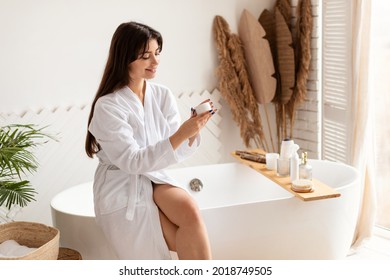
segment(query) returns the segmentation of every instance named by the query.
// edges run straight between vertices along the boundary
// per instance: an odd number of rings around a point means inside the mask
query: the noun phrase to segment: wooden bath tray
[[[310,201],[324,199],[339,197],[341,194],[336,191],[332,188],[318,180],[314,178],[312,179],[314,188],[313,192],[305,193],[299,193],[292,190],[291,187],[290,177],[281,177],[277,176],[276,171],[270,170],[267,169],[265,164],[243,159],[238,155],[235,154],[235,152],[231,152],[232,156],[242,163],[246,165],[259,172],[285,189],[297,197],[304,201]],[[264,154],[266,153],[258,148],[253,150],[248,150],[248,152],[254,152]]]

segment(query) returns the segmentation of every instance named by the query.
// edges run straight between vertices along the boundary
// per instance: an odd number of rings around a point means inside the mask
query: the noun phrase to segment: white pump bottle
[[[291,182],[295,181],[295,180],[299,179],[299,166],[300,162],[299,157],[297,152],[299,149],[300,148],[299,145],[295,144],[294,144],[292,148],[292,152],[290,160],[290,176]]]

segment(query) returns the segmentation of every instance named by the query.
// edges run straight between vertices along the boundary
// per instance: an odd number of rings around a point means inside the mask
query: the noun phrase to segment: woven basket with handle
[[[0,260],[57,260],[59,251],[59,239],[60,233],[58,229],[39,223],[18,221],[4,224],[0,224],[0,243],[1,243],[7,240],[14,240],[20,244],[32,248],[37,248],[37,249],[21,257],[0,257]]]

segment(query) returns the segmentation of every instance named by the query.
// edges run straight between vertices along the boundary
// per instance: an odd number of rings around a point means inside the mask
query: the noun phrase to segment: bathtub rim
[[[95,214],[81,213],[77,213],[70,211],[64,210],[63,207],[59,207],[56,204],[56,200],[66,192],[71,192],[80,187],[89,188],[89,190],[93,196],[93,181],[89,181],[68,188],[63,190],[55,195],[51,201],[50,206],[52,211],[60,212],[61,213],[78,217],[82,217],[95,218]],[[346,184],[342,186],[337,187],[333,188],[340,191],[353,186],[360,178],[358,171],[353,167],[349,165],[343,163],[326,160],[309,159],[309,164],[316,165],[319,161],[325,162],[328,164],[337,164],[342,166],[352,172],[354,176],[352,180]],[[281,201],[294,198],[296,197],[293,194],[287,191],[286,192],[286,196],[264,200],[260,200],[256,201],[241,203],[237,203],[221,206],[220,205],[200,208],[200,210],[217,209],[217,208],[234,206],[247,205],[258,203]],[[223,163],[196,166],[184,167],[176,167],[167,170],[171,170],[190,169],[195,167],[206,168],[210,166],[231,165],[240,165],[243,163],[235,162],[229,162]],[[306,201],[307,204],[311,201]],[[299,200],[299,198],[295,198]]]
[[[50,203],[50,207],[53,214],[53,211],[62,213],[68,215],[74,216],[77,217],[92,218],[96,218],[95,214],[91,215],[92,214],[78,214],[58,208],[58,206],[56,206],[56,201],[62,194],[63,196],[65,192],[70,192],[75,190],[76,189],[84,187],[86,188],[90,188],[91,194],[93,193],[93,181],[89,181],[87,182],[81,183],[70,187],[63,190],[55,195],[52,199]],[[54,218],[54,216],[52,213],[52,218]]]

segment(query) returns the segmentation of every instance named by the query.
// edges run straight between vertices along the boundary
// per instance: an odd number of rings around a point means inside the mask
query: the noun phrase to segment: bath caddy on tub
[[[318,180],[314,178],[312,179],[314,188],[313,191],[304,193],[296,192],[292,190],[292,186],[289,176],[285,177],[279,177],[275,171],[267,169],[265,164],[263,163],[253,161],[244,159],[235,153],[237,152],[231,152],[232,156],[239,160],[242,163],[250,167],[276,183],[297,197],[304,201],[309,201],[339,197],[341,194],[332,188]],[[258,149],[248,150],[248,152],[252,152],[260,154],[265,154],[264,150]]]

